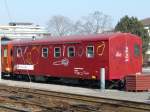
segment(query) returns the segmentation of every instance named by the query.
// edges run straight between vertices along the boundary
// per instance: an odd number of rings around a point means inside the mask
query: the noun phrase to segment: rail
[[[138,102],[123,100],[119,100],[108,98],[98,97],[81,95],[77,94],[66,93],[50,91],[34,89],[22,88],[6,86],[0,86],[0,90],[6,91],[9,93],[15,93],[19,95],[27,96],[29,97],[11,97],[11,99],[17,99],[18,104],[19,103],[23,103],[27,105],[27,104],[31,106],[32,105],[43,108],[49,110],[60,110],[63,108],[58,108],[61,104],[60,105],[56,104],[55,108],[52,108],[50,104],[44,103],[34,99],[34,100],[31,98],[37,98],[41,99],[43,98],[45,100],[51,98],[58,100],[57,103],[59,103],[59,101],[64,101],[60,103],[66,104],[64,103],[65,101],[67,106],[62,107],[64,108],[74,108],[74,109],[79,111],[84,109],[84,111],[86,110],[87,112],[94,111],[98,111],[100,107],[101,108],[107,107],[107,106],[112,108],[112,110],[117,108],[124,112],[123,110],[133,110],[139,112],[150,112],[150,104],[146,103]],[[30,98],[32,99],[29,99]]]

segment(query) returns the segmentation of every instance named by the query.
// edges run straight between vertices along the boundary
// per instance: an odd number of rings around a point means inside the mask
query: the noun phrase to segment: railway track
[[[11,110],[11,108],[14,112],[18,112],[19,110],[22,112],[37,112],[35,111],[42,112],[64,112],[62,111],[69,112],[130,112],[128,111],[135,112],[150,112],[150,104],[146,103],[135,102],[122,100],[117,100],[108,98],[96,97],[92,97],[81,95],[66,93],[57,92],[40,90],[24,88],[13,87],[7,86],[0,86],[0,104],[1,102],[0,108]],[[6,104],[9,105],[14,105],[12,106],[6,106]]]
[[[15,107],[11,107],[7,105],[0,105],[0,108],[6,111],[14,112],[12,111],[19,112],[29,112],[29,110],[28,109],[24,109]],[[2,111],[2,110],[1,109],[1,111]]]

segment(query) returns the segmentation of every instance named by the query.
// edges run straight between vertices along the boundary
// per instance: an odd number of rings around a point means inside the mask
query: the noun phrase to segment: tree
[[[144,28],[143,24],[135,17],[131,17],[125,16],[122,18],[121,19],[117,24],[115,27],[115,31],[125,32],[129,32],[130,33],[135,34],[141,37],[143,42],[143,55],[145,55],[145,53],[147,50],[149,42],[149,37],[148,33]]]
[[[70,35],[72,33],[72,29],[73,25],[72,21],[67,17],[59,15],[55,16],[51,17],[51,18],[48,23],[48,30],[53,34],[51,35],[59,36]]]
[[[97,11],[95,11],[95,12],[88,15],[89,16],[82,17],[82,19],[78,20],[75,22],[74,22],[70,19],[67,17],[59,15],[51,17],[48,23],[48,29],[51,33],[52,35],[61,36],[65,35],[80,34],[91,34],[102,33],[103,31],[110,30],[111,28],[111,20],[110,16],[106,15],[101,12]]]
[[[111,28],[111,20],[110,16],[106,15],[101,12],[97,11],[95,11],[95,12],[88,15],[89,16],[84,17],[80,20],[76,22],[75,27],[77,31],[77,33],[82,34],[94,34],[101,33],[106,30],[110,30]]]

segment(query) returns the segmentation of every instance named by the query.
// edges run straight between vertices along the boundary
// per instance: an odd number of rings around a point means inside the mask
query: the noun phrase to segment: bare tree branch
[[[79,29],[82,29],[82,33],[85,34],[92,34],[101,33],[106,30],[110,30],[112,28],[111,25],[111,20],[110,16],[106,15],[105,15],[102,13],[98,11],[93,12],[95,13],[89,14],[89,16],[81,18],[83,19],[81,20],[80,21],[80,28],[81,26],[83,27]]]
[[[48,29],[51,33],[52,35],[61,36],[67,35],[80,34],[94,34],[101,33],[107,30],[110,30],[112,28],[111,25],[111,20],[110,16],[106,15],[101,12],[97,11],[95,11],[95,12],[88,15],[89,16],[82,17],[82,19],[75,22],[75,23],[70,19],[67,17],[59,15],[55,16],[54,16],[49,20],[48,25]]]
[[[52,34],[53,35],[60,36],[69,35],[72,31],[73,24],[71,20],[69,18],[59,15],[58,16],[54,16],[49,20],[48,25],[48,29]]]

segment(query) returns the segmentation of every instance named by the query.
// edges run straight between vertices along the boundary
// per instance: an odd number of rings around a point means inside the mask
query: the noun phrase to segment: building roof
[[[33,23],[20,22],[10,22],[9,25],[11,26],[24,25],[33,25]]]
[[[142,22],[144,26],[150,26],[150,18],[146,18],[140,21]]]

